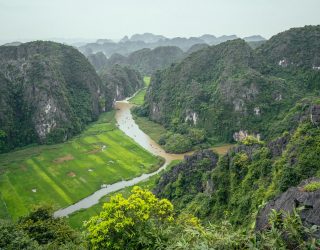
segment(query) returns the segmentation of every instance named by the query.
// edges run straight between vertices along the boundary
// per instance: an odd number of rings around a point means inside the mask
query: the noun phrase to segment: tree
[[[81,240],[79,233],[72,229],[67,223],[65,219],[61,218],[53,218],[53,211],[52,207],[48,206],[41,206],[33,209],[30,214],[20,219],[17,225],[18,229],[26,233],[30,238],[34,240],[40,245],[45,245],[50,246],[54,249],[58,249],[61,247],[66,246],[70,249],[73,247],[77,249],[82,249]]]
[[[131,192],[131,195],[126,199],[120,194],[111,197],[109,202],[104,204],[102,212],[98,215],[91,218],[85,225],[87,229],[87,238],[92,249],[137,249],[154,248],[156,244],[159,243],[159,238],[161,238],[161,231],[173,222],[173,205],[166,199],[159,199],[149,191],[141,189],[140,187],[134,187]]]
[[[6,142],[7,136],[6,132],[0,129],[0,152],[5,151],[6,149]]]
[[[27,249],[33,250],[38,248],[38,246],[37,242],[33,240],[29,237],[27,233],[22,230],[17,228],[16,224],[10,221],[2,221],[1,219],[0,224],[0,249],[24,249],[29,250]]]

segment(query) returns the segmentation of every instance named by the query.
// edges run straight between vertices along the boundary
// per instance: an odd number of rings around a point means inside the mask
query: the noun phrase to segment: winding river
[[[169,154],[165,152],[162,148],[138,127],[133,118],[130,109],[133,105],[128,102],[129,97],[125,100],[116,102],[115,106],[116,110],[115,118],[118,124],[119,129],[123,131],[127,135],[133,139],[134,141],[154,155],[160,156],[164,158],[165,162],[157,171],[147,174],[142,174],[141,176],[134,178],[130,180],[125,180],[114,183],[100,189],[94,193],[87,197],[81,200],[76,203],[65,208],[59,210],[54,213],[54,217],[60,217],[67,216],[70,214],[79,210],[88,208],[98,203],[100,199],[104,196],[108,194],[122,189],[129,186],[132,186],[158,173],[166,167],[172,160],[179,159],[183,159],[184,154]]]

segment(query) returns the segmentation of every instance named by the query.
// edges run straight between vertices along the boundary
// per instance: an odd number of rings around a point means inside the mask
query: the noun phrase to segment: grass
[[[100,199],[99,203],[87,209],[83,210],[81,210],[72,214],[68,217],[68,221],[71,226],[76,229],[83,229],[83,223],[88,220],[90,219],[90,217],[94,216],[100,213],[102,209],[102,205],[109,200],[111,196],[117,194],[121,194],[125,197],[127,198],[130,194],[130,192],[133,187],[127,187],[123,189],[114,193],[111,193],[107,195]],[[147,180],[141,182],[136,185],[141,187],[145,189],[151,190],[156,184],[156,180],[159,178],[159,174],[158,174],[151,177]]]
[[[133,117],[139,128],[147,134],[156,142],[158,142],[161,136],[165,134],[167,131],[163,126],[159,124],[152,121],[145,117],[140,117],[133,114]],[[143,104],[147,88],[150,84],[151,78],[147,76],[145,76],[143,80],[145,85],[134,97],[129,100],[129,102],[135,105],[139,106]]]
[[[161,124],[153,122],[146,117],[141,117],[133,114],[133,117],[136,123],[142,131],[144,131],[152,139],[156,142],[158,142],[161,136],[167,133],[167,131]],[[223,155],[228,152],[228,150],[235,144],[229,144],[223,143],[225,144],[216,144],[211,147],[212,150],[220,155]]]
[[[133,97],[129,100],[130,102],[131,103],[138,106],[142,105],[144,102],[144,100],[147,88],[150,84],[150,82],[151,78],[147,76],[145,76],[143,80],[144,80],[144,88],[143,88]]]
[[[135,143],[132,139],[128,137],[120,130],[115,126],[114,111],[102,114],[99,120],[91,125],[79,136],[65,143],[53,145],[34,146],[9,153],[0,155],[0,218],[10,219],[16,219],[20,216],[27,214],[34,205],[46,203],[53,205],[56,209],[67,206],[89,195],[101,187],[102,184],[110,184],[123,179],[130,179],[143,173],[150,172],[160,165],[161,160],[151,154]]]
[[[129,101],[129,102],[135,105],[139,106],[143,104],[144,103],[144,99],[146,92],[146,88],[141,89],[134,97],[132,97]]]
[[[108,194],[100,199],[99,203],[87,209],[84,209],[69,215],[68,220],[69,223],[73,228],[78,229],[83,229],[83,223],[88,220],[93,216],[97,215],[101,212],[103,203],[109,201],[110,197],[116,194],[122,194],[126,199],[130,194],[130,192],[133,187],[127,187],[117,192],[116,192]],[[167,168],[156,175],[153,176],[148,179],[141,182],[136,185],[136,186],[140,186],[140,187],[145,189],[152,190],[155,186],[159,177],[164,171],[168,171],[169,170],[174,166],[181,162],[181,160],[173,160],[167,167]]]
[[[137,116],[133,114],[133,117],[136,123],[142,131],[149,135],[151,139],[152,139],[156,142],[158,142],[161,136],[165,134],[166,134],[167,131],[161,124],[153,122],[146,117],[143,117]]]
[[[305,185],[303,189],[304,189],[304,191],[308,192],[312,192],[316,191],[320,189],[320,182],[313,181],[315,182],[310,182],[309,184]]]

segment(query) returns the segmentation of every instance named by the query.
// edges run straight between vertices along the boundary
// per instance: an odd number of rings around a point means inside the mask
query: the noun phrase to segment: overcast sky
[[[152,32],[170,37],[179,36],[196,36],[207,33],[216,35],[235,34],[241,37],[256,34],[260,34],[266,38],[292,27],[298,27],[310,24],[320,24],[320,0],[0,0],[0,40],[47,39],[56,37],[63,38],[109,38],[116,39],[136,33]]]

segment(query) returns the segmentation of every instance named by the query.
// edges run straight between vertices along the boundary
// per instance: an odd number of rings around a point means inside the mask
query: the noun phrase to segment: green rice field
[[[144,80],[144,84],[145,84],[144,88],[143,88],[133,97],[129,100],[130,102],[131,103],[138,106],[142,105],[144,103],[144,99],[146,92],[148,86],[149,86],[151,78],[147,76],[145,76],[143,80]]]
[[[102,184],[110,184],[125,179],[130,179],[143,173],[153,171],[160,166],[161,159],[152,155],[137,144],[115,126],[114,111],[100,115],[100,119],[91,125],[80,135],[65,143],[53,145],[32,146],[16,151],[0,155],[0,218],[11,219],[16,219],[20,216],[27,214],[34,205],[46,203],[51,204],[57,209],[67,206],[89,195],[100,188]]]
[[[125,197],[127,198],[130,194],[130,192],[133,187],[127,187],[123,189],[114,193],[111,193],[107,195],[100,199],[99,203],[87,209],[83,210],[81,210],[72,214],[68,216],[68,221],[71,226],[76,229],[80,229],[83,227],[83,223],[88,220],[93,216],[97,215],[101,212],[103,203],[109,201],[110,197],[113,195],[117,194],[121,194]],[[163,171],[167,171],[168,170],[181,161],[179,160],[174,160],[167,166],[166,170],[161,171],[161,173],[158,174],[151,177],[147,180],[140,182],[135,186],[139,186],[144,189],[152,190],[156,184],[157,181],[159,177],[162,173]]]

